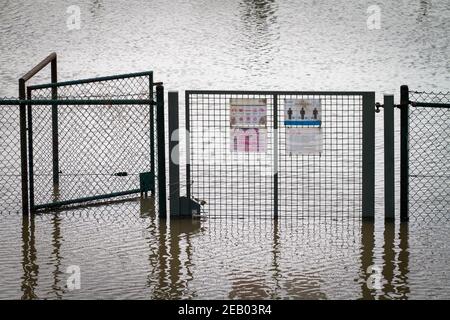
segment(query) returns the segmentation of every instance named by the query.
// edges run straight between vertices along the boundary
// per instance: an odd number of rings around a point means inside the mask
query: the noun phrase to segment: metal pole
[[[21,166],[22,203],[22,211],[24,215],[28,215],[29,211],[28,176],[27,141],[27,106],[25,102],[21,102],[19,105],[20,119],[20,132]],[[43,60],[19,79],[19,100],[26,100],[26,82],[39,72],[51,62],[52,81],[56,82],[57,66],[56,61],[57,57],[56,53],[52,53]]]
[[[273,166],[274,172],[273,177],[274,175],[274,219],[278,219],[278,96],[276,93],[273,97],[274,101],[273,102],[273,125],[274,129],[273,142],[273,148],[274,156],[273,160],[274,162]]]
[[[402,85],[400,89],[401,120],[401,127],[400,131],[401,139],[401,154],[400,161],[401,159],[400,174],[400,215],[401,221],[408,221],[409,219],[408,201],[409,193],[409,124],[409,91],[408,86]]]
[[[385,198],[385,220],[395,220],[395,169],[394,165],[395,161],[394,136],[394,95],[385,95],[384,98],[384,176],[385,184],[384,182]]]
[[[28,198],[28,172],[27,149],[27,125],[26,108],[26,104],[20,103],[19,107],[20,119],[20,139],[21,161],[21,174],[22,196],[22,209],[23,215],[28,215],[29,211]],[[25,100],[26,96],[25,80],[22,77],[19,81],[19,99]]]
[[[58,104],[52,104],[52,144],[53,166],[53,184],[54,188],[58,188],[59,184],[59,144],[58,121]],[[51,83],[57,83],[57,58],[56,55],[52,61],[51,59]],[[53,85],[52,90],[52,100],[57,100],[58,98],[57,91],[57,87]]]
[[[149,106],[150,126],[149,124],[150,134],[150,171],[152,172],[151,179],[151,186],[152,184],[153,188],[151,191],[152,196],[156,195],[155,194],[155,178],[156,174],[155,167],[155,125],[154,126],[155,122],[154,114],[155,104],[150,104]],[[154,98],[153,85],[153,75],[150,75],[149,82],[149,92],[150,94],[149,99],[153,100]]]
[[[164,87],[161,85],[156,86],[157,112],[157,133],[158,167],[158,184],[159,214],[159,218],[166,218],[167,214],[166,209],[166,182],[165,155],[165,132],[164,105]]]
[[[33,126],[32,105],[30,102],[27,107],[28,125],[28,155],[29,177],[29,207],[31,214],[35,214],[34,202],[35,204],[34,197],[34,168],[33,145]],[[27,99],[31,101],[32,90],[27,86]]]
[[[169,187],[170,209],[170,216],[180,216],[180,205],[179,201],[180,195],[179,166],[179,160],[180,162],[179,153],[179,99],[178,92],[168,92],[168,98],[169,142]]]
[[[363,94],[363,125],[362,166],[362,218],[365,220],[374,221],[374,198],[375,194],[374,190],[375,182],[375,107],[375,93],[373,92]]]
[[[186,143],[186,196],[188,200],[189,207],[188,208],[189,212],[191,212],[190,200],[191,198],[191,181],[190,158],[190,113],[189,96],[189,92],[185,91],[185,113]]]

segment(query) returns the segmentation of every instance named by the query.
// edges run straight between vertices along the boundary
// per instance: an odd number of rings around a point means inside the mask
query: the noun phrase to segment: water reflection
[[[432,5],[431,0],[420,0],[420,2],[417,20],[418,22],[422,22],[424,19],[424,18],[428,16],[430,10]]]
[[[33,299],[37,298],[35,291],[37,284],[38,276],[39,272],[39,268],[36,262],[35,232],[35,227],[34,218],[29,219],[29,216],[23,216],[22,221],[22,263],[23,273],[21,287],[22,295],[21,299]]]
[[[275,14],[277,7],[274,0],[242,0],[240,3],[241,15],[241,19],[243,23],[243,27],[240,33],[243,38],[239,40],[236,46],[243,46],[248,55],[246,55],[246,61],[241,65],[248,66],[253,66],[252,70],[260,68],[266,68],[268,63],[272,62],[274,52],[277,34],[277,18]]]
[[[406,298],[410,295],[409,280],[409,249],[410,251],[409,244],[409,223],[401,223],[399,233],[399,242],[398,265],[398,277],[397,282],[400,284],[397,286],[400,299],[401,298]]]
[[[367,284],[371,273],[369,267],[373,266],[379,270],[380,267],[375,261],[374,251],[375,245],[374,223],[364,223],[362,227],[361,266],[360,274],[362,295],[363,299],[405,299],[409,297],[410,290],[408,281],[409,273],[409,246],[408,223],[401,223],[399,227],[394,222],[386,222],[384,228],[382,249],[382,265],[381,276],[382,288],[376,288],[370,289]],[[399,229],[397,235],[395,228]]]
[[[386,223],[381,243],[377,247],[374,223],[364,223],[357,225],[298,222],[294,224],[281,221],[240,221],[229,224],[226,220],[212,221],[159,219],[153,209],[153,201],[149,199],[134,199],[114,204],[130,210],[121,211],[124,216],[117,218],[117,210],[112,210],[116,220],[99,219],[98,214],[110,217],[110,205],[84,208],[81,213],[74,209],[41,216],[23,217],[22,222],[22,260],[23,274],[21,278],[22,299],[50,298],[57,299],[65,298],[72,292],[65,290],[64,257],[73,252],[68,248],[84,239],[63,238],[62,225],[70,232],[70,226],[96,221],[98,226],[120,226],[124,224],[142,226],[144,238],[131,246],[139,248],[135,256],[129,256],[125,266],[119,266],[115,256],[131,247],[129,243],[116,244],[113,239],[118,235],[106,233],[111,239],[98,239],[93,248],[89,240],[77,250],[87,251],[80,257],[70,257],[95,276],[105,272],[103,265],[117,269],[112,275],[121,270],[131,284],[141,276],[145,277],[144,289],[137,289],[138,297],[156,299],[177,299],[215,297],[234,299],[277,299],[287,297],[297,299],[326,299],[333,285],[347,293],[351,292],[350,287],[341,287],[341,283],[350,283],[356,276],[360,292],[356,297],[367,299],[405,299],[410,297],[409,278],[409,245],[408,224]],[[49,226],[51,255],[47,256],[41,252],[39,259],[35,241],[35,219]],[[370,273],[366,270],[373,265],[381,267],[382,288],[370,289],[367,284]],[[133,289],[125,284],[123,288],[115,284],[93,279],[92,287],[112,286],[117,290],[114,295],[118,297]],[[361,245],[352,249],[352,244],[357,239],[357,235],[342,231],[350,227],[360,228]],[[101,249],[111,253],[92,262],[89,252]],[[146,255],[144,269],[136,269],[136,257]],[[353,270],[351,266],[359,258],[360,267]],[[92,289],[81,288],[81,297]],[[214,296],[207,296],[211,289],[216,292]],[[95,209],[96,214],[83,216]],[[339,260],[344,266],[334,265]],[[42,261],[40,267],[36,261]],[[45,246],[38,246],[45,250]]]
[[[63,238],[61,232],[61,219],[58,213],[55,213],[52,218],[52,247],[53,247],[51,260],[53,261],[54,268],[53,275],[53,279],[52,290],[56,297],[56,298],[61,299],[63,294],[63,289],[61,286],[61,281],[60,276],[65,271],[61,271],[61,261],[62,259],[60,251],[61,251],[61,243]],[[32,219],[36,218],[33,215],[31,218]]]
[[[103,7],[103,1],[101,0],[92,0],[92,1],[89,6],[89,11],[95,16]]]
[[[172,299],[191,298],[195,297],[195,292],[190,292],[189,284],[193,279],[192,267],[194,267],[193,260],[193,255],[194,249],[191,242],[191,237],[202,231],[201,220],[180,219],[168,220],[157,220],[154,218],[149,227],[149,233],[159,240],[155,249],[155,243],[150,241],[150,253],[149,257],[150,269],[147,282],[149,287],[153,289],[151,295],[151,299]]]
[[[368,287],[367,282],[369,279],[370,274],[367,272],[369,268],[374,265],[374,248],[375,244],[374,231],[374,223],[368,222],[363,222],[361,228],[361,254],[360,252],[361,259],[361,263],[360,278],[362,298],[368,300],[374,299],[376,295],[376,292]]]
[[[395,268],[395,259],[396,261],[395,252],[395,224],[391,222],[386,222],[385,225],[384,235],[383,258],[384,263],[383,270],[382,274],[384,279],[383,290],[384,295],[387,297],[394,291],[393,284],[393,279]]]

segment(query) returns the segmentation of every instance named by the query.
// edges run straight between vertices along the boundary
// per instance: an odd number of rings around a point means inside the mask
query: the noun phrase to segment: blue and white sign
[[[285,117],[284,124],[288,126],[320,126],[322,113],[321,106],[321,99],[285,99],[284,103],[285,107]]]

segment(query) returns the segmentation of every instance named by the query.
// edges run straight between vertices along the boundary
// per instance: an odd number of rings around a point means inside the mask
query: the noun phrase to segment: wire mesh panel
[[[21,178],[20,155],[20,137],[19,114],[19,105],[4,105],[0,103],[0,150],[1,148],[0,159],[0,212],[4,213],[9,212],[17,212],[21,211]]]
[[[450,220],[450,104],[450,93],[438,93],[410,91],[409,96],[412,104],[409,108],[408,120],[409,124],[408,146],[409,160],[409,212],[410,218],[431,221]],[[421,106],[422,103],[440,104],[440,106]]]
[[[287,92],[186,91],[186,122],[188,131],[187,174],[188,196],[205,201],[204,210],[208,216],[235,217],[262,216],[272,217],[276,215],[294,217],[361,217],[363,197],[363,117],[364,93]],[[292,114],[291,105],[303,103],[316,103],[309,122],[299,110],[297,117],[302,117],[301,121],[288,121]],[[293,147],[300,139],[304,145]],[[265,121],[258,121],[265,116]]]
[[[360,218],[362,213],[362,147],[363,137],[362,133],[363,119],[363,95],[353,95],[301,94],[279,95],[279,180],[280,214],[298,217],[353,217]],[[305,101],[320,101],[322,115],[319,130],[312,134],[318,135],[321,144],[312,152],[304,148],[295,153],[289,151],[288,139],[298,139],[291,130],[308,133],[309,128],[318,127],[308,125],[300,127],[285,124],[288,106],[284,105],[290,100]]]
[[[267,94],[197,93],[193,92],[187,94],[186,100],[188,104],[187,124],[189,133],[190,179],[189,183],[191,196],[206,201],[205,209],[207,214],[211,216],[232,216],[236,217],[253,216],[273,216],[274,201],[273,176],[273,140],[269,138],[273,136],[273,95]],[[231,99],[237,102],[241,99],[255,99],[267,105],[266,126],[257,129],[254,134],[265,149],[248,151],[233,149],[235,138],[240,140],[238,127],[230,128],[230,103]]]
[[[154,105],[146,102],[139,103],[138,100],[147,101],[153,98],[153,87],[152,72],[67,82],[54,85],[42,85],[30,87],[30,98],[35,100],[59,98],[55,113],[55,105],[34,105],[29,108],[28,114],[31,129],[30,170],[32,177],[30,184],[30,200],[35,209],[45,208],[53,203],[77,202],[105,197],[120,197],[141,192],[142,173],[155,173],[155,166]],[[55,152],[58,152],[58,182],[55,184]],[[64,99],[76,99],[84,102],[79,104],[64,104]],[[101,99],[109,101],[102,104],[88,104],[91,99]],[[127,104],[117,102],[131,99],[135,102]],[[55,142],[55,129],[58,136]]]

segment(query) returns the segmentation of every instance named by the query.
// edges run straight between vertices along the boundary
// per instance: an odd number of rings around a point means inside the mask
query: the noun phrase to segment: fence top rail
[[[450,91],[445,92],[445,91],[434,92],[428,91],[421,91],[413,90],[409,90],[409,93],[421,94],[425,94],[442,95],[450,95]]]
[[[241,94],[246,95],[304,95],[326,95],[349,96],[358,96],[370,94],[375,94],[371,91],[279,91],[241,90],[185,90],[186,95],[199,94],[233,94],[237,95]]]
[[[144,72],[132,73],[116,75],[100,77],[89,78],[77,80],[68,81],[53,83],[42,84],[29,86],[28,88],[34,90],[39,89],[43,89],[55,87],[59,87],[66,86],[82,84],[99,82],[113,80],[124,79],[136,77],[149,76],[153,76],[153,71],[146,71]]]
[[[111,100],[105,99],[92,99],[76,100],[72,99],[68,100],[31,100],[9,99],[0,100],[0,105],[18,105],[22,104],[33,105],[147,105],[151,104],[154,105],[155,101],[151,99],[121,99],[119,100],[115,99]]]
[[[23,81],[27,81],[30,79],[40,71],[53,61],[56,61],[57,57],[57,54],[54,52],[49,55],[33,68],[23,76],[19,79]]]
[[[411,106],[415,107],[419,107],[436,108],[450,108],[450,104],[440,103],[434,103],[416,102],[412,101],[410,102]]]

